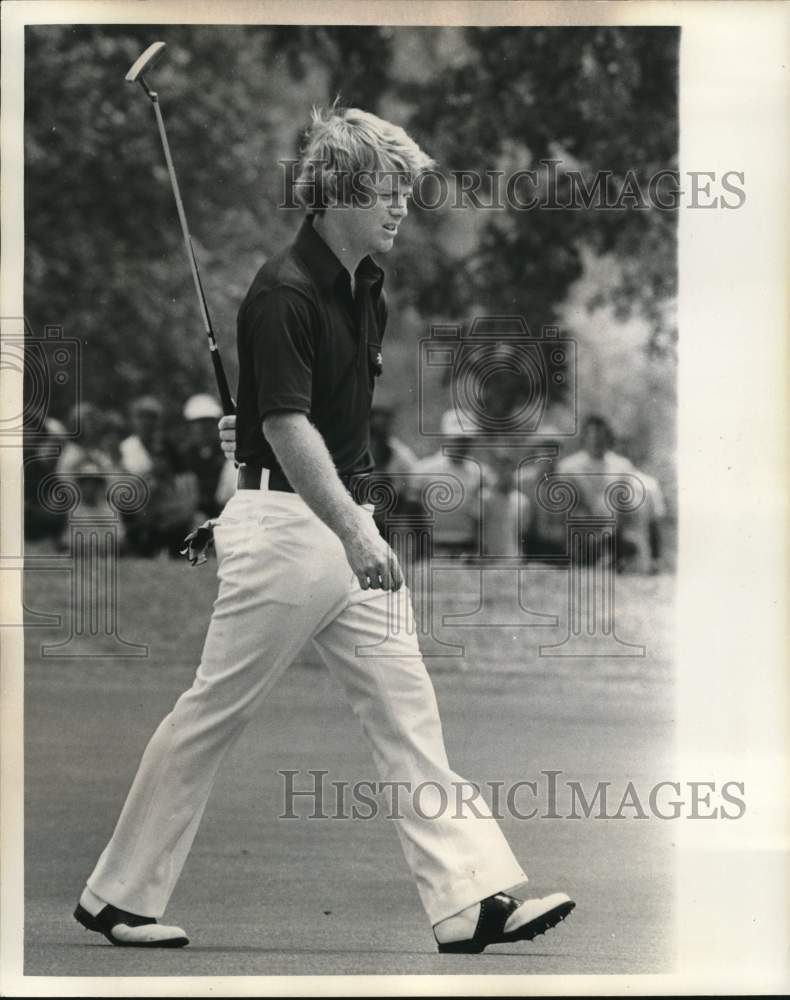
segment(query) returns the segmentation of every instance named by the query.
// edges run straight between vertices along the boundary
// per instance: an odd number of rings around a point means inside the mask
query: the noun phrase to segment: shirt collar
[[[347,272],[343,265],[324,240],[314,230],[311,216],[307,216],[300,227],[295,240],[295,248],[298,254],[319,286],[326,290],[330,290],[334,288],[339,277]],[[370,256],[365,256],[357,267],[356,277],[370,284],[373,291],[380,292],[383,283],[384,272]]]

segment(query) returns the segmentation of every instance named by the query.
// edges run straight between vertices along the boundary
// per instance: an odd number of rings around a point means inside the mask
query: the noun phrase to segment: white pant
[[[434,691],[418,649],[415,631],[405,626],[412,612],[406,586],[396,594],[360,588],[338,539],[296,494],[246,490],[237,492],[226,505],[214,534],[218,560],[219,590],[195,681],[159,726],[148,745],[115,830],[87,884],[93,892],[118,907],[150,917],[162,916],[190,849],[222,758],[259,707],[270,688],[311,637],[328,667],[340,680],[369,742],[381,781],[437,782],[447,790],[449,807],[436,820],[428,797],[416,812],[408,795],[399,796],[403,819],[395,820],[403,848],[429,919],[433,924],[490,895],[526,880],[496,821],[488,815],[481,797],[456,811],[456,785],[462,780],[448,765]],[[376,646],[375,655],[359,655],[357,647]]]

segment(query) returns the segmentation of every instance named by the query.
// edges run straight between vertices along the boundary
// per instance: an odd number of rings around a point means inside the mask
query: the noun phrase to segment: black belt
[[[239,465],[237,487],[241,490],[257,490],[261,488],[261,478],[264,470],[263,466],[251,463]],[[296,492],[282,475],[277,476],[270,473],[268,485],[263,488],[287,492]]]
[[[239,490],[259,490],[261,486],[261,478],[264,470],[263,466],[252,463],[246,463],[239,466],[237,486]],[[296,492],[280,470],[274,470],[269,474],[268,483],[263,489],[292,493]],[[353,493],[352,487],[358,489],[361,483],[370,477],[366,474],[357,474],[340,475],[341,482],[348,490]]]

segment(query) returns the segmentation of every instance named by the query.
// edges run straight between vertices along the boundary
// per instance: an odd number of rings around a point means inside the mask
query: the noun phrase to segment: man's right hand
[[[304,412],[277,411],[264,416],[263,431],[289,481],[308,506],[341,541],[349,564],[363,589],[399,590],[403,583],[403,578],[396,556],[379,533],[372,514],[356,504],[342,483],[324,440]]]
[[[220,442],[223,451],[227,458],[231,460],[235,460],[236,438],[236,414],[223,416],[218,423]]]
[[[342,539],[347,559],[363,590],[376,589],[398,591],[403,583],[403,577],[396,555],[379,533],[372,517],[360,510],[360,524],[346,539]]]

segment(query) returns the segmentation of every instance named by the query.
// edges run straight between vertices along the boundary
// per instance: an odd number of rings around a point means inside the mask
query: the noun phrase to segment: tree
[[[602,168],[622,179],[630,169],[645,181],[655,170],[675,166],[677,142],[677,31],[672,28],[466,28],[156,26],[28,26],[26,47],[25,310],[34,330],[55,323],[83,340],[85,396],[100,405],[118,407],[140,392],[153,392],[177,406],[192,392],[212,389],[212,378],[193,289],[150,105],[139,89],[123,82],[128,67],[155,37],[168,42],[167,54],[154,71],[194,242],[232,385],[235,381],[235,313],[256,269],[293,234],[299,213],[283,209],[285,173],[277,164],[295,158],[310,106],[335,100],[365,107],[403,123],[446,170],[514,171],[546,159],[563,160],[589,179]],[[555,321],[588,251],[612,261],[614,281],[600,294],[624,314],[635,311],[649,318],[658,347],[669,342],[674,331],[667,307],[675,295],[675,213],[651,210],[459,211],[447,206],[441,211],[415,211],[388,260],[388,284],[395,316],[410,306],[425,331],[434,320],[469,318],[477,311],[521,312],[533,328]],[[559,171],[548,192],[562,199],[568,192],[568,177]],[[397,323],[388,335],[397,343]]]
[[[570,184],[565,171],[573,166],[591,188],[597,171],[610,171],[615,195],[631,173],[645,193],[656,172],[677,167],[677,54],[679,33],[675,28],[468,28],[451,62],[434,75],[429,89],[416,82],[409,87],[414,114],[412,124],[448,169],[476,170],[483,175],[498,167],[509,173],[552,160],[560,163],[548,180],[543,203],[570,204]],[[667,329],[666,305],[676,293],[675,212],[630,207],[634,202],[624,197],[624,207],[608,210],[522,210],[512,207],[491,213],[475,249],[462,262],[445,258],[444,271],[421,288],[420,304],[428,311],[438,308],[437,290],[460,311],[475,304],[498,311],[521,310],[533,327],[553,322],[571,284],[580,276],[582,246],[613,257],[619,271],[611,295],[621,313],[642,312],[654,327],[656,344],[664,342]]]
[[[39,26],[27,28],[25,131],[25,312],[35,330],[54,323],[83,341],[85,397],[112,408],[142,392],[153,392],[177,405],[191,392],[213,387],[202,327],[151,107],[140,89],[123,81],[129,66],[155,37],[169,44],[166,54],[154,71],[151,84],[158,90],[194,244],[232,384],[235,380],[234,316],[256,269],[292,235],[298,213],[277,208],[284,200],[285,171],[278,164],[296,156],[299,136],[311,102],[324,103],[338,82],[341,65],[356,67],[355,88],[377,90],[386,78],[386,44],[376,44],[379,57],[370,69],[371,35],[359,29],[291,29],[161,26],[154,33],[145,26]]]

